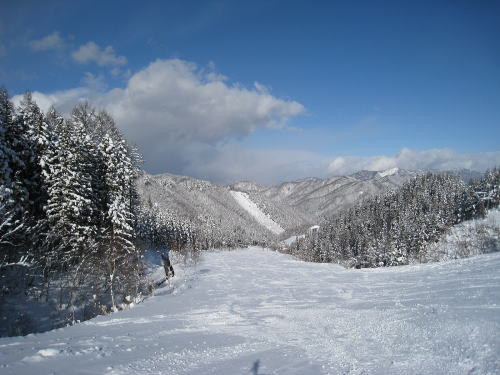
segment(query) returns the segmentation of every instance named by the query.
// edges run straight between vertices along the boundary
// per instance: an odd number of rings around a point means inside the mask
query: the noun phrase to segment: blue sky
[[[500,2],[496,1],[256,1],[252,2],[226,1],[133,2],[123,1],[20,1],[0,3],[0,81],[16,99],[26,90],[32,90],[42,107],[52,104],[65,113],[79,100],[88,100],[112,113],[129,140],[138,144],[146,159],[145,169],[151,173],[172,172],[224,182],[246,179],[269,183],[309,176],[322,177],[353,172],[359,169],[383,169],[392,167],[445,169],[466,167],[480,170],[500,163]]]

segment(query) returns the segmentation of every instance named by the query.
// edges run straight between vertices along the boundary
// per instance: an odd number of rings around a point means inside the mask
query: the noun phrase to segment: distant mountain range
[[[304,214],[311,220],[315,222],[322,217],[332,215],[337,211],[351,206],[362,198],[381,193],[389,189],[398,188],[408,179],[421,173],[394,168],[382,172],[366,171],[361,171],[349,176],[338,176],[325,179],[315,178],[309,178],[283,183],[269,187],[264,187],[248,182],[238,183],[231,185],[232,189],[248,192],[252,197],[259,195],[277,204],[291,207]]]
[[[285,230],[285,235],[293,233],[295,228],[303,228],[320,222],[322,218],[333,215],[340,210],[350,207],[363,198],[382,193],[390,189],[396,189],[409,179],[424,172],[393,168],[383,171],[360,171],[348,176],[337,176],[324,179],[318,178],[307,178],[283,183],[269,187],[248,181],[240,182],[227,186],[216,184],[206,181],[184,176],[179,176],[167,173],[153,176],[145,174],[138,181],[141,198],[144,202],[156,203],[161,208],[178,217],[189,220],[195,225],[216,225],[223,231],[231,232],[237,230],[244,230],[248,238],[274,238],[273,234],[238,203],[231,191],[245,192],[251,201],[268,217]],[[446,172],[454,174],[467,181],[471,179],[481,177],[481,173],[468,170]]]

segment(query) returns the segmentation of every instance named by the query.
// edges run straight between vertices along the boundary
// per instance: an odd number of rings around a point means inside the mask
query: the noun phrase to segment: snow
[[[0,339],[0,374],[105,374],[109,375],[142,374],[261,374],[305,375],[329,374],[499,374],[500,368],[500,252],[447,262],[378,269],[346,270],[337,265],[300,262],[289,256],[257,248],[206,253],[197,266],[178,266],[172,284],[156,291],[156,295],[133,308],[93,319],[84,323],[40,334]]]
[[[305,235],[299,235],[297,236],[295,235],[288,238],[281,242],[287,247],[290,246],[292,244],[298,240],[298,239],[305,238]]]
[[[30,267],[33,265],[28,261],[28,256],[21,256],[20,260],[18,262],[8,263],[0,263],[0,268],[13,266]]]
[[[48,349],[43,349],[38,351],[35,355],[23,358],[23,361],[28,362],[40,362],[44,360],[45,358],[59,355],[61,352],[61,350],[59,350],[51,348],[46,348]]]
[[[484,218],[465,221],[452,227],[446,235],[442,236],[440,240],[436,243],[430,244],[427,250],[427,259],[431,261],[438,261],[456,259],[500,250],[500,208],[496,208],[489,211]]]
[[[289,247],[298,240],[304,238],[305,238],[305,234],[301,234],[303,235],[297,235],[291,236],[281,242],[281,243],[285,248]],[[310,227],[309,226],[308,232],[311,233],[318,231],[320,227],[319,225],[315,225]]]
[[[250,198],[248,194],[243,192],[237,191],[230,191],[231,194],[241,207],[247,211],[251,215],[256,219],[258,223],[262,225],[270,231],[278,235],[285,231],[284,229],[263,212],[260,209]]]
[[[381,171],[377,173],[379,177],[383,177],[390,176],[396,174],[399,170],[400,169],[396,167],[394,168],[389,169],[382,171]]]

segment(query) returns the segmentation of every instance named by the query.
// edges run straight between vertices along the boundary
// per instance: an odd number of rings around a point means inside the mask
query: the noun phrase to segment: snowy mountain
[[[168,173],[154,176],[145,174],[138,180],[138,189],[141,199],[146,206],[157,205],[160,210],[177,219],[190,222],[194,228],[203,231],[218,232],[213,236],[223,238],[229,238],[236,232],[240,233],[240,240],[246,243],[256,241],[261,241],[265,242],[271,239],[272,234],[264,227],[260,225],[239,205],[231,195],[229,188],[206,181],[183,176],[179,176]]]
[[[258,184],[254,182],[248,181],[242,181],[231,185],[230,188],[233,190],[237,191],[254,192],[258,192],[266,189],[267,187],[263,185]]]
[[[220,185],[190,177],[173,175],[168,173],[152,176],[146,174],[139,180],[139,191],[143,202],[152,202],[182,218],[187,218],[196,225],[204,224],[210,221],[218,224],[223,232],[233,232],[242,228],[250,228],[247,237],[257,238],[259,233],[264,234],[266,239],[285,230],[290,235],[295,234],[297,228],[305,229],[320,222],[321,218],[330,216],[357,203],[361,199],[379,194],[390,189],[396,189],[409,179],[425,172],[422,171],[411,171],[397,168],[392,168],[384,171],[360,171],[348,176],[337,176],[324,179],[318,178],[308,178],[286,182],[269,187],[249,181],[238,182],[229,186]],[[234,198],[242,196],[230,192],[244,192],[248,200],[258,208],[267,218],[275,223],[281,230],[271,230],[246,208],[247,204]],[[459,175],[465,179],[471,176],[477,176],[477,172],[461,171]]]
[[[252,192],[249,194],[245,192],[246,197],[242,197],[237,189],[189,177],[165,173],[160,175],[153,176],[145,174],[138,180],[138,189],[141,199],[145,205],[157,204],[160,208],[181,219],[190,221],[195,227],[218,230],[221,236],[232,235],[236,232],[241,233],[241,239],[244,243],[263,242],[270,241],[283,230],[310,223],[309,217],[287,206],[252,193],[254,185],[257,190],[263,188],[253,183],[240,184],[239,186]],[[252,210],[246,209],[252,205]]]
[[[361,170],[350,175],[351,177],[356,178],[356,179],[361,181],[370,180],[374,178],[379,172],[375,171]]]
[[[319,374],[498,374],[500,370],[499,316],[500,288],[500,252],[448,262],[378,269],[347,270],[337,265],[300,262],[289,256],[256,248],[242,250],[206,252],[198,265],[184,266],[182,262],[174,264],[177,274],[170,285],[156,291],[155,296],[133,308],[93,319],[83,323],[41,334],[0,339],[0,371],[3,375],[76,374],[138,375],[155,374],[183,375],[236,374],[314,375]]]
[[[315,178],[309,178],[287,182],[267,188],[251,185],[252,190],[243,188],[248,184],[240,185],[236,184],[241,190],[257,195],[257,193],[273,202],[288,206],[310,217],[312,221],[316,221],[320,217],[329,216],[342,209],[350,207],[364,197],[378,194],[389,189],[394,189],[399,187],[410,178],[416,176],[418,172],[394,168],[389,170],[379,172],[373,171],[361,171],[349,176],[337,176],[325,179]]]

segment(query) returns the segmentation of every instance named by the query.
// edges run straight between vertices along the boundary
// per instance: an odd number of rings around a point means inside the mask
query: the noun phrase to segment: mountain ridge
[[[168,173],[153,175],[145,173],[140,177],[138,183],[141,200],[148,204],[155,203],[175,216],[182,218],[202,227],[217,225],[222,233],[231,234],[243,231],[245,240],[255,240],[259,235],[268,240],[276,236],[256,221],[235,199],[231,191],[236,191],[248,194],[248,198],[266,215],[284,229],[288,234],[297,229],[320,223],[323,218],[328,217],[357,203],[361,199],[379,194],[389,190],[398,188],[409,179],[426,172],[422,170],[413,171],[397,168],[392,168],[382,171],[372,171],[362,170],[346,176],[332,176],[327,178],[309,177],[291,181],[287,181],[271,186],[267,186],[251,181],[242,181],[227,185],[215,183],[202,179]],[[441,172],[454,174],[464,179],[475,178],[481,173],[462,169],[461,171]]]

